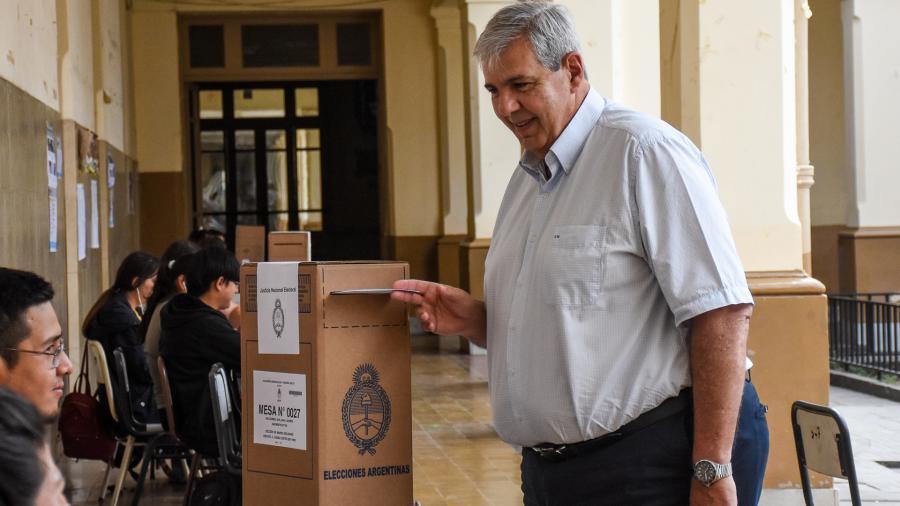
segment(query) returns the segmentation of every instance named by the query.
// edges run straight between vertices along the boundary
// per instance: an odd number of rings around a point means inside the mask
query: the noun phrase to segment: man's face
[[[493,107],[496,115],[518,138],[523,149],[542,158],[562,132],[577,109],[576,86],[566,65],[554,72],[543,66],[536,58],[527,39],[523,36],[519,38],[504,51],[494,65],[482,67],[485,80],[485,87],[491,94]]]
[[[58,414],[59,400],[63,394],[63,377],[71,373],[73,366],[67,355],[63,352],[59,356],[59,364],[55,369],[52,365],[53,356],[28,352],[52,352],[58,349],[62,344],[61,327],[50,301],[30,307],[24,314],[24,319],[30,331],[29,335],[17,345],[18,358],[15,366],[11,368],[0,358],[0,384],[17,393],[32,403],[44,417],[53,418]]]

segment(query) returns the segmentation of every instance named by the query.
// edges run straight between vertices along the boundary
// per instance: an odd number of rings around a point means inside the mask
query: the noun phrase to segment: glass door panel
[[[234,132],[235,155],[235,168],[237,207],[237,212],[257,212],[257,196],[255,134],[254,130],[238,130]]]

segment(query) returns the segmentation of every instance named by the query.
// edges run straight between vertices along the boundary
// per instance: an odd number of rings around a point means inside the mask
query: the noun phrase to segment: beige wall
[[[754,8],[735,9],[732,4],[699,1],[697,7],[699,30],[696,47],[690,48],[696,60],[696,77],[703,104],[691,113],[697,114],[699,127],[696,139],[718,180],[719,192],[726,209],[745,269],[750,272],[801,269],[801,235],[797,203],[793,12],[793,3],[779,0],[766,0],[753,3]]]
[[[900,224],[900,201],[895,197],[900,184],[900,145],[897,134],[897,119],[900,115],[900,42],[900,32],[896,27],[896,20],[900,18],[900,2],[892,0],[846,0],[842,2],[844,30],[844,62],[849,158],[853,179],[852,202],[849,225],[855,227],[874,227],[895,226]]]
[[[131,35],[134,106],[136,135],[135,148],[141,172],[177,172],[182,170],[186,160],[182,151],[183,137],[178,59],[178,44],[175,12],[171,10],[145,10],[137,3],[131,13]]]
[[[71,119],[92,131],[96,131],[96,124],[94,94],[93,36],[92,4],[90,0],[71,0],[58,3],[57,20],[59,29],[60,85],[61,91],[61,110],[63,119]]]
[[[0,77],[11,83],[55,110],[59,111],[59,95],[57,57],[56,0],[6,0],[0,8]]]
[[[439,177],[437,73],[437,48],[434,21],[429,14],[430,2],[415,0],[388,0],[383,2],[367,3],[364,8],[382,10],[384,23],[384,77],[386,112],[389,195],[391,199],[388,235],[411,236],[438,236],[441,225]],[[141,172],[165,172],[189,170],[189,163],[181,149],[184,138],[177,51],[177,12],[212,11],[198,6],[175,6],[138,0],[134,5],[132,16],[137,144]],[[295,9],[289,1],[278,5],[287,11],[310,12],[302,1]],[[322,8],[341,9],[342,1],[316,3]]]
[[[93,55],[94,67],[93,80],[96,109],[96,131],[98,136],[119,150],[123,150],[125,146],[125,103],[122,35],[121,12],[125,8],[120,0],[93,0],[92,5],[92,18],[95,28],[93,32]]]
[[[845,146],[845,130],[841,15],[840,0],[817,0],[814,6],[814,14],[809,21],[809,52],[810,160],[815,169],[815,182],[811,190],[811,217],[813,226],[843,225],[847,223],[847,202],[850,179],[847,169]]]
[[[591,84],[601,95],[656,117],[660,117],[659,32],[659,0],[560,0],[572,12],[582,45],[582,50]]]

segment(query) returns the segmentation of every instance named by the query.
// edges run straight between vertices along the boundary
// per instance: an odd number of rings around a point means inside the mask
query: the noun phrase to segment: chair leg
[[[188,476],[188,481],[183,502],[183,506],[189,506],[191,497],[193,490],[195,481],[195,477],[198,472],[200,461],[200,457],[199,453],[194,453]]]
[[[149,465],[150,467],[155,461],[154,455],[158,444],[161,440],[159,436],[155,437],[146,444],[144,448],[144,452],[142,456],[141,469],[137,482],[132,501],[132,506],[138,506]]]
[[[108,490],[108,485],[112,467],[112,459],[107,464],[101,486],[101,493],[97,501],[102,504]]]
[[[102,504],[105,498],[108,491],[109,476],[110,476],[115,454],[117,453],[119,448],[121,444],[119,440],[116,440],[116,444],[113,453],[113,457],[107,464],[107,465],[102,485],[101,492],[98,502]]]
[[[118,506],[118,501],[124,484],[125,478],[128,472],[131,456],[135,442],[135,436],[128,436],[125,447],[122,460],[120,466],[119,474],[113,496],[112,506]]]

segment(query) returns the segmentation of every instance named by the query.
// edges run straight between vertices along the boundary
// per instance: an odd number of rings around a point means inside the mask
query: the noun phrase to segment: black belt
[[[692,397],[690,387],[681,391],[678,396],[667,399],[658,406],[643,414],[624,425],[614,432],[590,440],[577,443],[556,445],[547,443],[527,448],[543,459],[555,462],[566,460],[581,454],[585,454],[618,441],[629,435],[639,431],[664,419],[682,412],[690,407]]]

